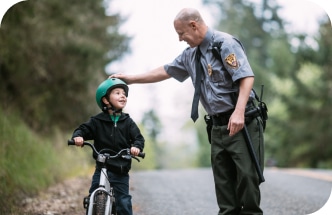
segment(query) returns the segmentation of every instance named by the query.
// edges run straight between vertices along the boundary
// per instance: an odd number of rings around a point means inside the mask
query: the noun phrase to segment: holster
[[[208,136],[209,143],[211,144],[211,132],[213,124],[212,117],[208,115],[206,115],[205,114],[204,119],[206,123],[206,129]]]

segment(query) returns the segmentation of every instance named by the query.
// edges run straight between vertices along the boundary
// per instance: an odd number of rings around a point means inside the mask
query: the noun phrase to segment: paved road
[[[131,193],[133,197],[134,215],[217,215],[218,211],[214,190],[214,185],[211,169],[191,169],[189,170],[171,170],[151,171],[131,172]],[[261,205],[266,215],[304,215],[312,213],[321,208],[326,202],[331,192],[332,184],[332,175],[330,171],[325,172],[297,170],[295,169],[266,169],[264,173],[266,181],[261,185],[262,195],[262,201]]]

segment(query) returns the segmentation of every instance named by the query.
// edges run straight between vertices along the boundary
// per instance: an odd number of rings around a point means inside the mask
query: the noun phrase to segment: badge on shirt
[[[213,71],[212,72],[212,68],[211,64],[208,64],[208,75],[211,76]]]
[[[238,68],[239,66],[238,62],[234,53],[230,54],[225,58],[225,60],[230,67],[234,68]]]

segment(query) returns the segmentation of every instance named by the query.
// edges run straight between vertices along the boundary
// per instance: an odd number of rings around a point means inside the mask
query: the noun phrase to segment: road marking
[[[330,173],[319,172],[314,170],[306,169],[285,168],[271,168],[271,170],[284,172],[289,174],[298,175],[311,178],[327,181],[332,182],[332,172]]]

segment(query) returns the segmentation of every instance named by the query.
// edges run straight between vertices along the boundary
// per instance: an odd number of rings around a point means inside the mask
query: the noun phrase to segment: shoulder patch
[[[225,58],[226,63],[231,67],[234,68],[238,68],[239,66],[238,62],[234,53],[230,54]]]

